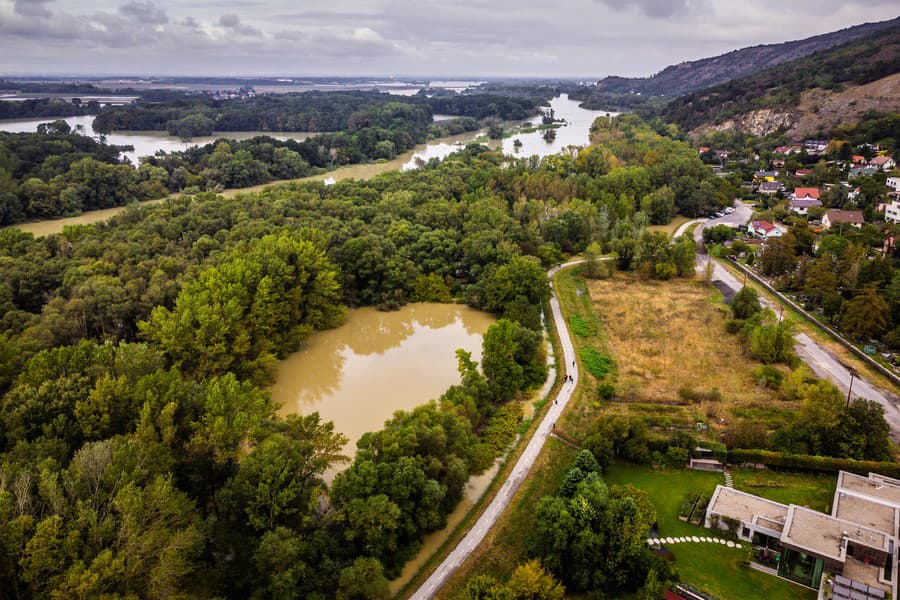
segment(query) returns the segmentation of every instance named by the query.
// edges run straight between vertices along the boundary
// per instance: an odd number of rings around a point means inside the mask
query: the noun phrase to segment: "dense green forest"
[[[663,113],[666,119],[677,124],[686,131],[705,123],[718,123],[730,117],[760,108],[786,108],[796,106],[803,91],[813,88],[838,89],[842,86],[865,84],[895,73],[900,62],[900,24],[837,47],[819,52],[809,57],[787,62],[752,75],[680,97],[668,104]]]
[[[106,224],[73,227],[39,240],[10,228],[0,231],[0,433],[0,585],[12,598],[92,596],[291,597],[379,597],[425,533],[440,528],[459,499],[468,475],[486,468],[518,431],[520,414],[515,398],[546,378],[539,311],[550,290],[543,269],[593,242],[629,255],[635,268],[675,259],[644,231],[650,209],[658,216],[697,201],[719,203],[712,174],[687,145],[665,139],[633,116],[599,121],[593,134],[605,144],[574,155],[512,161],[479,145],[415,172],[386,174],[367,181],[285,185],[227,200],[208,192],[127,211]],[[265,390],[276,362],[315,331],[339,324],[346,306],[377,305],[388,308],[410,301],[445,300],[452,296],[502,317],[485,335],[482,362],[458,354],[461,381],[434,402],[396,416],[381,430],[361,437],[355,459],[329,488],[321,474],[340,460],[341,436],[315,415],[278,419]],[[648,199],[662,181],[677,181],[687,179],[658,197]],[[670,277],[667,269],[646,268],[648,276]]]
[[[87,102],[70,102],[63,100],[41,98],[43,99],[31,99],[19,101],[6,101],[0,102],[0,119],[26,119],[55,118],[97,114],[100,110],[100,104],[94,100]]]
[[[239,99],[217,100],[206,96],[185,98],[167,102],[139,103],[101,110],[94,122],[94,129],[101,132],[120,130],[167,130],[170,134],[185,137],[209,135],[214,131],[244,131],[355,132],[373,126],[391,129],[392,119],[399,118],[415,121],[424,132],[431,123],[433,113],[473,117],[479,119],[491,117],[507,120],[518,120],[534,113],[551,95],[503,96],[487,94],[399,97],[377,92],[306,92],[302,93]]]

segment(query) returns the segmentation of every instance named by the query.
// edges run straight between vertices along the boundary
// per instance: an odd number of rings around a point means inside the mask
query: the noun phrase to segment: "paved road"
[[[830,380],[845,394],[850,390],[851,374],[848,367],[821,345],[802,332],[795,336],[795,352],[813,371],[818,377]],[[891,438],[896,442],[900,442],[900,399],[897,394],[879,387],[863,377],[855,375],[852,382],[851,397],[861,397],[876,401],[884,407],[886,420],[891,428]],[[742,224],[749,220],[752,210],[737,200],[735,213],[716,219],[704,221],[695,230],[695,239],[701,240],[703,227],[721,223]],[[729,287],[736,291],[743,287],[743,283],[720,264],[713,260],[714,269],[713,278],[722,281]],[[698,255],[698,273],[704,273],[709,256]],[[761,298],[762,303],[780,315],[780,307],[764,298]]]
[[[432,598],[461,564],[480,543],[507,506],[532,467],[552,429],[565,407],[578,383],[579,375],[575,362],[574,348],[554,290],[550,300],[551,310],[562,348],[562,364],[566,365],[566,371],[574,377],[574,382],[565,383],[507,479],[480,518],[453,550],[422,585],[410,598],[417,600]],[[577,264],[582,261],[574,261],[549,270],[548,275],[552,277],[559,269]]]

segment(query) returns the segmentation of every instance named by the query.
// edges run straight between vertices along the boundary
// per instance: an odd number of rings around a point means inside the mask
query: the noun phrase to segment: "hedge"
[[[795,470],[834,473],[842,470],[863,475],[870,473],[875,473],[894,478],[900,478],[900,463],[894,462],[863,461],[851,459],[808,455],[786,454],[764,450],[748,449],[733,449],[728,452],[728,462],[732,464],[749,463],[764,464],[768,466]]]

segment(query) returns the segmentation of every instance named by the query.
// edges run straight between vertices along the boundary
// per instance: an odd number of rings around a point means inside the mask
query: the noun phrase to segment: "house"
[[[795,188],[792,194],[792,199],[800,200],[803,199],[811,199],[820,200],[820,192],[818,188],[806,187],[799,187]]]
[[[878,167],[874,166],[870,163],[871,164],[851,167],[849,172],[848,179],[852,179],[860,177],[866,177],[871,176],[878,172]]]
[[[847,224],[859,229],[865,222],[861,210],[850,211],[835,209],[830,209],[822,216],[822,225],[825,231],[836,225]]]
[[[834,598],[874,598],[897,597],[898,524],[900,520],[900,481],[872,473],[866,477],[842,471],[838,475],[837,484],[830,515],[793,504],[783,504],[720,485],[716,489],[707,509],[705,527],[732,530],[740,539],[752,544],[762,555],[775,555],[778,576],[818,590],[827,577]]]
[[[828,140],[816,140],[812,139],[810,140],[805,140],[803,145],[808,153],[820,153],[825,151],[828,145]]]
[[[900,200],[894,199],[888,204],[884,205],[884,210],[885,220],[889,222],[896,223],[900,223]]]
[[[811,169],[797,169],[794,174],[797,177],[804,177],[809,175],[813,173]]]
[[[781,192],[785,192],[785,187],[782,183],[775,181],[776,182],[765,181],[760,184],[758,189],[759,193],[767,195],[772,195]]]
[[[758,183],[765,181],[773,182],[779,174],[778,170],[773,170],[767,171],[763,170],[761,171],[756,171],[754,174],[754,181]]]
[[[706,146],[703,146],[698,149],[698,153],[700,154],[704,154],[710,151],[710,147]]]
[[[884,155],[880,155],[882,156],[877,156],[871,159],[868,164],[874,167],[883,171],[888,171],[892,170],[896,167],[896,163],[892,157]]]
[[[785,231],[782,228],[766,221],[752,221],[748,228],[748,233],[763,240],[767,240],[772,238],[781,237]]]
[[[858,155],[852,155],[851,160],[852,164],[857,165],[865,165],[867,161],[866,160],[864,156]]]
[[[776,169],[780,169],[784,167],[785,165],[785,160],[783,159],[773,159],[771,162],[771,166]]]
[[[885,183],[888,188],[895,192],[900,192],[900,177],[888,177]]]
[[[804,216],[808,214],[809,208],[814,207],[821,207],[823,204],[818,198],[809,198],[793,199],[793,198],[789,201],[790,209],[791,211],[799,215]]]
[[[787,146],[781,146],[774,149],[774,153],[786,155],[791,153],[791,148]]]

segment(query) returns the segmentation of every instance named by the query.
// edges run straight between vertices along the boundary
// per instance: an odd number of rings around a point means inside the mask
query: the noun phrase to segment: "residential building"
[[[860,228],[865,222],[862,211],[858,210],[853,211],[849,211],[837,209],[830,209],[822,216],[822,223],[823,229],[827,230],[836,225],[846,224],[858,228]]]
[[[869,166],[872,166],[883,171],[888,171],[892,170],[896,167],[896,163],[892,157],[884,155],[880,155],[873,158],[868,162]]]
[[[780,173],[776,170],[772,170],[770,171],[756,171],[754,174],[754,181],[758,183],[765,181],[771,182],[776,180],[775,179]]]
[[[884,210],[885,220],[889,222],[896,223],[900,223],[900,200],[894,199],[889,203],[884,206]]]
[[[852,155],[851,160],[852,164],[857,165],[865,165],[867,161],[866,160],[864,156],[858,155]]]
[[[797,200],[804,199],[811,199],[820,200],[820,192],[818,188],[808,187],[799,187],[795,188],[792,194],[792,198]]]
[[[779,192],[785,192],[785,186],[781,183],[776,181],[772,182],[768,181],[765,181],[760,184],[758,189],[759,193],[767,195],[773,195]]]
[[[823,206],[822,202],[816,198],[802,198],[800,199],[793,199],[789,200],[790,210],[799,215],[804,216],[808,214],[809,208],[814,207],[819,207]]]
[[[828,140],[812,140],[804,140],[804,148],[810,153],[820,153],[825,151],[828,145]]]
[[[781,237],[785,230],[779,226],[766,221],[752,221],[748,227],[748,233],[763,240],[767,240],[772,238]]]
[[[897,545],[900,523],[900,481],[871,473],[866,477],[843,471],[838,476],[831,515],[793,504],[783,504],[720,485],[716,489],[707,509],[705,523],[706,527],[732,530],[741,539],[751,543],[760,555],[776,554],[777,575],[818,590],[827,576],[833,598],[874,598],[897,597]]]
[[[805,169],[797,169],[794,174],[797,177],[804,177],[809,175],[813,173],[811,169],[807,169],[803,168]]]
[[[848,179],[853,179],[859,177],[864,177],[871,176],[878,172],[879,168],[874,166],[870,163],[869,165],[859,166],[855,166],[851,168],[849,172]]]
[[[900,177],[888,177],[886,180],[886,186],[890,189],[895,192],[900,192]]]

